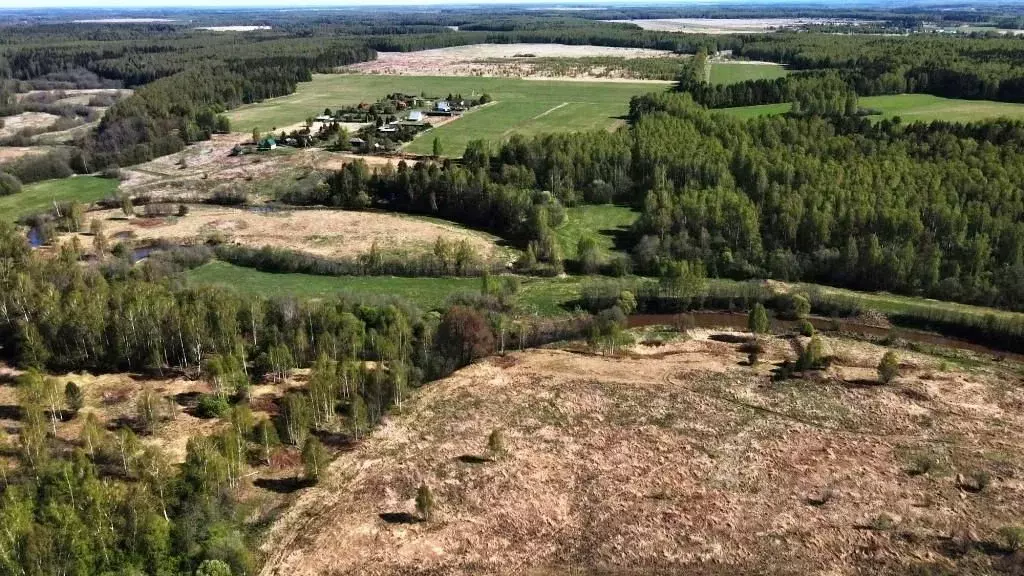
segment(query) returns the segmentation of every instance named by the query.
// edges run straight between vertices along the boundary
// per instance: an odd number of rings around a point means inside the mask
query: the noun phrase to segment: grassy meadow
[[[90,176],[74,176],[69,178],[45,181],[24,186],[21,193],[0,197],[0,219],[13,220],[47,210],[55,203],[77,201],[83,203],[91,203],[111,195],[118,189],[119,180]]]
[[[788,73],[783,66],[776,64],[743,62],[739,61],[731,61],[727,62],[712,62],[710,73],[710,84],[732,84],[749,80],[775,79],[784,76]]]
[[[555,230],[557,241],[564,257],[575,258],[579,240],[586,236],[594,237],[603,256],[607,256],[614,252],[615,234],[627,231],[640,214],[627,207],[611,205],[585,205],[567,209],[565,222]]]
[[[949,99],[925,94],[902,94],[894,95],[863,97],[859,99],[860,107],[879,111],[881,113],[870,117],[874,119],[890,118],[898,116],[905,122],[940,120],[954,122],[969,122],[1002,117],[1013,119],[1024,119],[1024,104],[1019,104],[978,100]],[[791,105],[787,103],[721,109],[720,112],[744,119],[768,115],[782,114],[789,111]]]
[[[313,82],[300,84],[295,94],[237,108],[229,112],[233,131],[250,132],[254,127],[265,131],[292,124],[331,108],[374,101],[390,93],[400,92],[441,96],[458,93],[465,95],[488,93],[494,99],[493,103],[470,112],[454,122],[429,131],[407,145],[406,150],[415,153],[431,153],[434,136],[440,138],[446,155],[459,156],[468,141],[481,138],[498,142],[515,133],[528,135],[609,128],[627,113],[630,98],[635,95],[667,89],[667,85],[645,83],[611,82],[549,81],[474,77],[426,77],[339,74],[314,76]]]

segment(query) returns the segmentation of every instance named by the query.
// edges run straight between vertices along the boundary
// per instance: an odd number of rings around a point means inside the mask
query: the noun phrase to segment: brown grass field
[[[104,230],[108,237],[141,241],[164,239],[177,243],[200,243],[214,237],[226,242],[258,248],[265,246],[292,249],[327,257],[356,256],[366,253],[376,241],[380,250],[415,252],[431,251],[438,236],[453,241],[467,240],[478,254],[486,258],[497,248],[493,238],[485,234],[438,221],[430,221],[396,214],[337,210],[305,210],[270,212],[256,212],[234,208],[210,206],[192,206],[188,215],[181,217],[152,218],[138,217],[126,219],[120,209],[89,212],[86,220],[99,219],[104,222]],[[91,236],[83,234],[80,240],[83,246],[91,246]]]
[[[1024,439],[1024,398],[1019,374],[994,363],[958,369],[928,355],[900,352],[902,375],[887,387],[874,384],[874,367],[885,349],[853,341],[826,339],[826,352],[835,356],[831,369],[802,378],[772,384],[770,363],[794,357],[793,342],[771,337],[762,365],[748,368],[733,334],[699,331],[690,339],[657,346],[638,346],[622,357],[604,357],[576,351],[544,349],[485,360],[426,387],[353,451],[341,454],[319,486],[305,491],[273,525],[264,544],[264,576],[330,574],[526,574],[834,574],[981,573],[1021,566],[1022,558],[1002,552],[996,544],[1000,527],[1020,522],[1024,511],[1021,444]],[[430,522],[415,521],[413,498],[421,482],[431,486],[437,506]],[[489,460],[485,440],[494,428],[504,430],[508,455]],[[978,492],[976,478],[987,479]]]

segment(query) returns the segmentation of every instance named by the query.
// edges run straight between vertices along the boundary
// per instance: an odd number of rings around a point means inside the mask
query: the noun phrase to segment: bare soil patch
[[[593,56],[604,56],[628,58],[647,58],[672,56],[671,52],[659,50],[594,46],[581,46],[554,44],[479,44],[401,53],[380,52],[376,60],[345,67],[345,71],[373,74],[431,76],[479,76],[524,78],[535,77],[534,68],[529,64],[530,57],[556,57],[575,58]],[[601,76],[580,76],[580,80],[620,80]]]
[[[583,351],[537,350],[480,362],[422,390],[357,448],[338,457],[319,486],[305,491],[271,529],[263,547],[268,559],[262,574],[554,574],[579,573],[656,574],[797,574],[912,573],[922,571],[989,573],[1013,560],[995,546],[999,527],[1018,523],[1024,512],[1023,462],[1019,447],[1024,440],[1024,397],[1019,376],[992,365],[966,371],[948,368],[931,356],[900,352],[902,375],[888,386],[867,385],[883,347],[827,338],[825,348],[838,356],[829,370],[782,382],[771,382],[772,364],[795,357],[792,341],[769,337],[763,364],[750,368],[733,334],[698,329],[689,340],[653,347],[639,346],[621,357],[601,357]],[[430,485],[437,505],[430,522],[392,521],[416,517],[413,499],[421,481]],[[485,448],[493,429],[503,429],[508,454],[493,461]],[[962,479],[984,472],[991,481],[979,492],[964,489]]]
[[[154,219],[144,218],[125,219],[119,210],[90,212],[88,218],[104,220],[105,232],[108,236],[128,235],[139,241],[165,239],[179,243],[201,242],[215,236],[224,241],[257,248],[265,246],[291,249],[328,257],[355,256],[367,252],[376,241],[381,250],[403,250],[411,253],[431,250],[438,236],[455,241],[467,240],[478,253],[487,257],[495,248],[495,244],[484,234],[451,225],[392,214],[335,210],[306,210],[271,212],[254,212],[241,209],[194,205],[187,216]],[[82,237],[83,246],[90,246],[90,238]]]

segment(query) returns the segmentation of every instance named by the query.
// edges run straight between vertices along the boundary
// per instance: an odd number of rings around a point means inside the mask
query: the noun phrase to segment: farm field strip
[[[901,94],[893,95],[863,97],[858,100],[861,108],[877,110],[882,113],[870,117],[876,119],[890,118],[898,116],[905,122],[942,120],[952,122],[969,122],[1001,117],[1013,119],[1024,119],[1024,104],[1017,104],[991,101],[950,99],[924,94]],[[743,119],[788,112],[791,106],[788,102],[787,103],[720,109],[720,111]]]

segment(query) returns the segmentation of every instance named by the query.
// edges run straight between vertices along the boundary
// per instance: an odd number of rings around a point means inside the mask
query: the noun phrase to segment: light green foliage
[[[65,386],[64,394],[66,404],[70,410],[77,413],[84,405],[84,394],[81,388],[73,381],[68,381]]]
[[[879,363],[877,369],[880,381],[884,384],[890,383],[899,373],[899,363],[898,358],[894,352],[890,350],[884,354]]]
[[[715,84],[732,84],[749,80],[773,79],[784,76],[788,73],[781,65],[765,63],[751,63],[739,61],[731,62],[711,62],[710,83]]]
[[[196,571],[195,576],[231,576],[232,573],[229,565],[220,560],[205,560]]]
[[[314,436],[310,436],[304,443],[302,451],[302,459],[306,478],[314,482],[318,482],[323,468],[326,466],[328,458],[327,452],[323,445],[318,438]]]
[[[814,370],[822,368],[827,360],[823,351],[823,346],[820,337],[816,335],[811,337],[807,343],[803,348],[797,362],[797,368],[801,370]]]
[[[24,186],[20,193],[9,196],[0,196],[0,219],[11,220],[52,209],[55,202],[58,204],[75,201],[86,204],[111,196],[119,185],[119,181],[90,176],[77,176],[58,180],[50,180]]]

